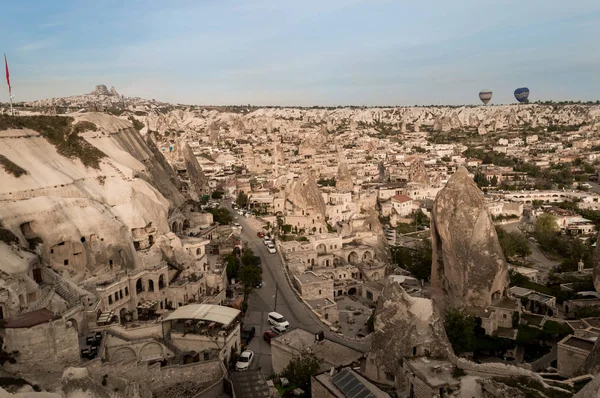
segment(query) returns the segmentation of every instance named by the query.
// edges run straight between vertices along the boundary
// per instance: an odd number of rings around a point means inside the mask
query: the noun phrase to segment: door
[[[42,269],[40,268],[34,268],[33,271],[33,278],[35,281],[35,282],[39,284],[43,282],[42,275]]]

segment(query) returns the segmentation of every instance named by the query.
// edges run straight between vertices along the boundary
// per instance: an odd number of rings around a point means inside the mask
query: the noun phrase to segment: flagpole
[[[6,73],[6,78],[8,86],[9,96],[10,107],[11,111],[11,115],[14,116],[14,112],[12,99],[13,99],[11,86],[10,83],[8,65],[6,55],[4,52],[5,67]]]

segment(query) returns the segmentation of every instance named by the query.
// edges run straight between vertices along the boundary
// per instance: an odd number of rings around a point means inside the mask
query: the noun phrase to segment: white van
[[[270,312],[268,315],[268,323],[273,326],[277,326],[285,329],[289,328],[289,322],[280,314],[276,312]]]

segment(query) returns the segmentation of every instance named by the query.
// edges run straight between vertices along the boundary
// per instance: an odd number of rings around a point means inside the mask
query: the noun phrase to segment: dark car
[[[258,288],[262,288],[262,281],[260,282],[259,282],[253,287]]]
[[[271,344],[271,340],[272,338],[277,336],[277,333],[274,332],[270,330],[267,330],[263,335],[263,340],[267,342],[269,344]]]
[[[255,327],[253,326],[246,326],[242,329],[241,336],[241,341],[246,347],[250,342],[255,334]]]
[[[91,346],[99,346],[101,342],[102,338],[102,333],[100,332],[97,332],[89,334],[86,337],[86,343]]]

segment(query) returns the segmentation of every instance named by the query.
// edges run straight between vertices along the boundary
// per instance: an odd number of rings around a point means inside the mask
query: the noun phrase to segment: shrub
[[[99,168],[99,160],[106,156],[103,152],[86,141],[78,135],[81,131],[97,129],[94,124],[87,122],[79,122],[73,127],[73,119],[69,117],[53,116],[22,116],[16,117],[4,115],[0,115],[0,130],[11,129],[30,129],[35,131],[42,135],[48,142],[56,147],[58,153],[66,157],[80,159],[86,167]]]
[[[6,172],[11,174],[18,178],[23,175],[27,174],[27,171],[22,168],[7,158],[2,155],[0,155],[0,165],[2,165]]]

